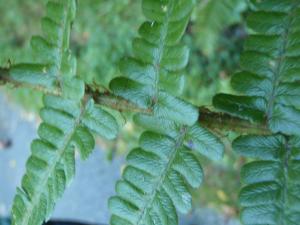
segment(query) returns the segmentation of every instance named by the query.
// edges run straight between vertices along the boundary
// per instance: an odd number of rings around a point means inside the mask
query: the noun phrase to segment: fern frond
[[[47,5],[47,16],[42,21],[45,37],[36,37],[32,39],[33,47],[37,49],[36,53],[40,58],[40,64],[22,64],[12,66],[9,70],[11,78],[18,82],[44,86],[48,88],[59,88],[62,93],[60,97],[48,95],[44,97],[44,108],[41,110],[40,115],[43,121],[38,130],[39,139],[33,141],[31,147],[31,155],[26,164],[26,171],[21,183],[21,188],[18,188],[13,204],[12,213],[13,225],[41,225],[44,221],[48,220],[54,208],[56,202],[62,195],[65,189],[73,177],[75,172],[75,156],[74,152],[77,148],[82,159],[86,159],[90,154],[94,148],[95,142],[92,132],[108,139],[115,138],[118,132],[118,125],[114,117],[100,107],[94,104],[93,100],[84,97],[85,91],[84,82],[80,80],[76,77],[76,60],[71,54],[69,47],[69,37],[71,24],[75,16],[76,0],[66,0],[62,1],[50,1]]]
[[[239,117],[253,121],[266,122],[273,132],[280,132],[291,135],[300,135],[300,112],[299,95],[300,91],[299,84],[300,79],[299,72],[300,65],[298,59],[300,55],[299,41],[300,39],[299,27],[300,17],[300,5],[298,1],[287,1],[267,0],[259,3],[255,3],[255,11],[250,14],[248,18],[248,26],[254,31],[249,37],[244,46],[245,50],[241,58],[241,63],[242,71],[235,74],[232,80],[232,85],[234,89],[243,94],[243,96],[222,95],[217,95],[214,100],[214,105],[218,108]]]
[[[268,136],[243,136],[234,141],[233,146],[236,151],[243,156],[258,159],[245,165],[242,170],[242,179],[245,185],[240,193],[240,203],[243,208],[241,216],[243,224],[270,224],[275,225],[299,223],[299,199],[298,195],[299,189],[298,175],[299,171],[299,141],[291,135],[300,136],[300,125],[299,84],[300,78],[299,74],[300,38],[299,28],[300,16],[300,2],[296,1],[264,0],[266,1],[252,1],[254,11],[249,15],[247,23],[252,32],[245,44],[241,60],[242,71],[235,74],[232,80],[232,87],[243,95],[218,94],[214,99],[214,106],[226,112],[245,119],[267,125],[274,135]]]
[[[133,46],[135,57],[123,60],[120,67],[124,76],[114,79],[110,85],[111,90],[118,95],[146,109],[151,109],[152,114],[138,114],[134,115],[134,121],[148,131],[144,132],[140,138],[139,148],[132,150],[127,157],[128,164],[123,173],[122,180],[117,183],[116,188],[117,195],[109,200],[109,207],[112,214],[111,225],[143,225],[148,224],[177,225],[178,221],[176,209],[183,213],[187,213],[191,208],[191,195],[189,191],[189,186],[193,188],[200,187],[203,175],[202,169],[193,150],[215,160],[221,158],[224,150],[223,144],[209,131],[196,124],[198,119],[198,111],[195,107],[173,95],[179,94],[173,87],[181,87],[182,77],[182,72],[188,61],[188,49],[179,43],[185,29],[194,4],[193,0],[167,0],[161,1],[143,0],[143,11],[149,21],[144,23],[139,30],[140,38],[134,39]]]
[[[300,201],[299,196],[299,173],[300,163],[299,159],[300,147],[299,139],[293,138],[286,138],[280,135],[275,135],[271,136],[243,136],[234,141],[233,147],[240,155],[257,159],[259,161],[254,161],[247,164],[242,168],[241,176],[242,180],[245,185],[239,195],[240,203],[243,208],[241,215],[242,222],[247,225],[258,224],[271,224],[275,225],[290,224],[298,224],[300,212],[299,205]]]

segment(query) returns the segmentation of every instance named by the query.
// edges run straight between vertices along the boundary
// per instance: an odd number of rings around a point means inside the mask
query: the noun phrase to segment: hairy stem
[[[5,68],[0,68],[0,85],[3,85],[7,83],[7,79],[9,76],[8,77],[9,71],[9,70]]]
[[[263,124],[253,123],[249,122],[249,121],[238,118],[225,113],[215,112],[209,110],[209,109],[202,107],[200,107],[199,112],[200,112],[199,121],[201,125],[208,128],[213,130],[228,131],[235,131],[242,134],[249,134],[266,135],[270,135],[271,131],[267,128],[267,126]]]
[[[141,108],[127,100],[121,97],[119,97],[109,92],[100,93],[102,92],[88,90],[86,94],[91,95],[95,102],[95,103],[114,109],[121,112],[126,111],[137,113],[143,113],[150,114],[152,113],[151,109],[147,109]]]
[[[50,89],[42,85],[35,85],[28,83],[20,82],[11,78],[9,75],[9,69],[4,68],[0,68],[0,86],[6,84],[11,85],[16,88],[27,88],[41,92],[45,94],[49,94],[58,96],[61,95],[61,90],[60,92],[59,87],[52,89]]]
[[[201,106],[199,110],[200,114],[199,121],[201,125],[209,129],[223,131],[228,131],[233,130],[239,133],[251,134],[266,135],[271,134],[271,133],[265,124],[260,124],[252,123],[246,120],[231,116],[225,113],[220,113],[211,111],[208,109]],[[145,109],[138,106],[131,102],[113,94],[108,91],[102,92],[96,90],[92,87],[87,85],[86,88],[86,98],[91,97],[94,99],[95,103],[121,112],[125,111],[130,112],[151,114],[153,110],[149,109]],[[15,81],[9,78],[9,69],[0,68],[0,85],[9,84],[13,85],[15,87],[23,87],[33,89],[42,92],[46,94],[61,95],[62,93],[59,86],[54,90],[49,91],[46,87],[27,84]]]

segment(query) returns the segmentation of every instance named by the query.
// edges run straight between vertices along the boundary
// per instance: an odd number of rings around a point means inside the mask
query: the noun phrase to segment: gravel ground
[[[73,182],[66,191],[63,197],[57,204],[53,217],[54,219],[80,221],[108,224],[109,218],[109,213],[107,207],[107,199],[114,194],[114,184],[120,176],[120,170],[123,160],[118,158],[112,162],[105,160],[105,153],[99,149],[96,149],[90,158],[84,162],[76,160],[76,175]],[[0,217],[8,217],[12,201],[16,188],[20,183],[21,177],[24,172],[26,159],[30,152],[30,143],[36,136],[37,123],[34,115],[25,113],[18,107],[8,103],[7,99],[0,93],[0,142],[5,142],[11,139],[11,146],[7,149],[0,149]],[[210,209],[198,209],[188,216],[181,217],[180,222],[181,225],[240,225],[237,221],[228,219]]]

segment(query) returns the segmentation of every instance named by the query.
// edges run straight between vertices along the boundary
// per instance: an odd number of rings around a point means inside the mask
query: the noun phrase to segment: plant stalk
[[[232,116],[226,113],[214,112],[204,107],[199,107],[199,113],[200,115],[198,120],[201,125],[207,128],[212,130],[223,131],[235,131],[242,134],[249,134],[268,135],[272,134],[265,124],[252,123],[246,120],[241,119],[237,117]],[[95,103],[118,111],[123,112],[143,113],[147,114],[151,114],[153,110],[149,109],[142,108],[131,102],[121,97],[117,96],[113,94],[108,91],[102,92],[93,89],[93,87],[86,85],[86,99],[91,97],[94,99]],[[50,90],[43,86],[37,86],[19,82],[9,78],[9,69],[0,68],[0,85],[10,84],[16,87],[21,87],[33,89],[44,93],[45,94],[50,94],[59,96],[63,94],[58,85],[55,90]]]

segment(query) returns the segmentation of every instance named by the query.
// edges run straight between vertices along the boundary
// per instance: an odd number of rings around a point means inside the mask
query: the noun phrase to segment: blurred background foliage
[[[191,49],[190,62],[186,70],[187,77],[184,94],[184,98],[200,106],[210,106],[212,97],[217,92],[230,92],[229,81],[230,76],[238,67],[238,63],[246,33],[244,25],[244,20],[247,9],[247,0],[199,0],[192,16],[184,41]],[[78,59],[78,73],[87,83],[100,85],[105,89],[113,77],[120,75],[118,68],[118,63],[121,58],[131,54],[131,41],[137,34],[137,29],[144,19],[140,8],[141,0],[79,0],[77,20],[74,26],[72,38],[72,48]],[[34,60],[34,56],[30,53],[30,40],[31,36],[40,32],[40,19],[44,14],[44,7],[47,0],[12,0],[6,1],[0,0],[0,66],[7,66],[12,63]],[[206,180],[200,190],[195,190],[195,206],[208,206],[218,209],[230,216],[235,216],[237,212],[237,191],[240,184],[238,171],[243,159],[238,159],[228,147],[223,161],[215,163],[202,159],[206,173]],[[119,155],[123,155],[136,145],[137,138],[141,130],[132,124],[129,115],[123,115],[127,123],[115,142],[106,142],[99,139],[97,143],[107,150],[107,155],[110,160]],[[14,101],[20,104],[28,111],[37,112],[41,106],[41,95],[31,90],[2,88],[2,91]],[[235,135],[230,133],[229,139]]]

